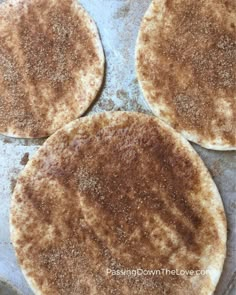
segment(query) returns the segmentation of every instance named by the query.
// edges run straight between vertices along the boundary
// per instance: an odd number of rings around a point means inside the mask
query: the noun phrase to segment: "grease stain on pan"
[[[29,159],[29,154],[30,153],[26,152],[21,159],[20,163],[23,167],[24,166],[28,163]]]
[[[7,282],[4,280],[0,279],[0,295],[20,295],[22,294],[18,291]]]
[[[28,139],[18,138],[8,137],[4,135],[0,135],[0,141],[4,143],[5,144],[10,144],[20,146],[41,146],[44,142],[46,140],[45,138],[35,139]]]
[[[130,10],[130,3],[126,3],[128,4],[124,4],[121,8],[120,7],[114,15],[114,19],[116,19],[125,18],[128,14]]]

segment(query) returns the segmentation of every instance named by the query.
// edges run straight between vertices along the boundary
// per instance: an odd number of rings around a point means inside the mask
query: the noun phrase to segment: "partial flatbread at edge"
[[[104,54],[95,23],[81,6],[74,0],[8,0],[0,5],[0,133],[11,136],[17,137],[34,138],[45,137],[53,133],[64,125],[77,118],[84,113],[94,100],[101,86],[104,73]]]
[[[28,282],[36,294],[68,294],[72,295],[105,294],[142,294],[204,295],[213,293],[221,273],[226,251],[226,222],[221,198],[213,181],[201,160],[188,142],[172,129],[156,118],[141,114],[133,113],[116,112],[101,114],[76,120],[54,134],[40,149],[19,177],[12,199],[11,214],[11,237],[20,264]],[[133,270],[137,269],[152,270],[166,269],[191,270],[208,270],[210,275],[181,276],[165,275],[143,275],[139,276],[111,275],[110,271]]]
[[[138,78],[146,100],[155,114],[169,124],[189,140],[197,143],[209,149],[222,150],[236,150],[236,4],[235,0],[224,1],[218,0],[154,0],[147,11],[141,25],[136,46],[136,66]]]

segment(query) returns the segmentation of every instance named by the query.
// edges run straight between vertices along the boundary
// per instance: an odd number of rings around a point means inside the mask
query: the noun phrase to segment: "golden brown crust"
[[[20,137],[46,137],[64,125],[80,116],[93,101],[102,83],[104,67],[104,57],[97,30],[93,22],[81,6],[73,0],[64,1],[48,0],[10,0],[0,5],[0,117],[0,132],[9,135]]]
[[[223,149],[236,149],[236,21],[236,8],[235,1],[209,0],[205,1],[183,0],[154,0],[150,6],[142,23],[137,44],[137,71],[144,94],[155,113],[188,138],[208,148]]]
[[[52,136],[27,165],[25,170],[19,178],[14,192],[11,211],[11,229],[12,239],[21,266],[28,280],[38,294],[132,294],[195,294],[211,294],[217,284],[225,256],[226,226],[223,206],[218,192],[210,176],[200,159],[184,139],[155,118],[135,113],[105,113],[100,115],[80,119],[70,124]],[[107,269],[134,269],[141,268],[151,270],[164,268],[193,270],[210,268],[214,273],[209,276],[182,277],[174,276],[162,276],[116,277],[107,275]]]

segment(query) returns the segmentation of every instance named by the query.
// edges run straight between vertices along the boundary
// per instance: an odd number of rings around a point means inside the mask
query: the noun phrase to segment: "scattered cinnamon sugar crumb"
[[[25,153],[20,162],[21,165],[25,166],[29,160],[29,153],[27,153],[29,152]]]

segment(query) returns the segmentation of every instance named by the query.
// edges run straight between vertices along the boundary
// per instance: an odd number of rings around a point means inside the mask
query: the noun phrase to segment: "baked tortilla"
[[[218,150],[236,150],[236,2],[232,0],[227,1],[215,0],[154,0],[147,11],[141,25],[136,47],[136,66],[138,78],[146,100],[155,114],[174,128],[189,140],[199,144],[206,148]]]
[[[137,113],[114,112],[101,114],[79,119],[69,124],[49,138],[29,162],[17,181],[12,200],[10,221],[11,225],[11,236],[19,263],[28,282],[36,294],[44,295],[59,294],[73,295],[92,294],[168,294],[179,295],[188,294],[204,295],[213,293],[221,273],[226,251],[226,220],[220,195],[204,164],[187,141],[157,118]],[[111,275],[110,271],[135,270],[137,269],[152,270],[209,270],[209,275],[178,276],[174,275]]]
[[[104,73],[104,56],[96,25],[84,9],[74,0],[8,0],[0,5],[0,133],[10,136],[32,138],[45,137],[53,133],[67,123],[77,118],[84,113],[94,100],[101,86]]]

